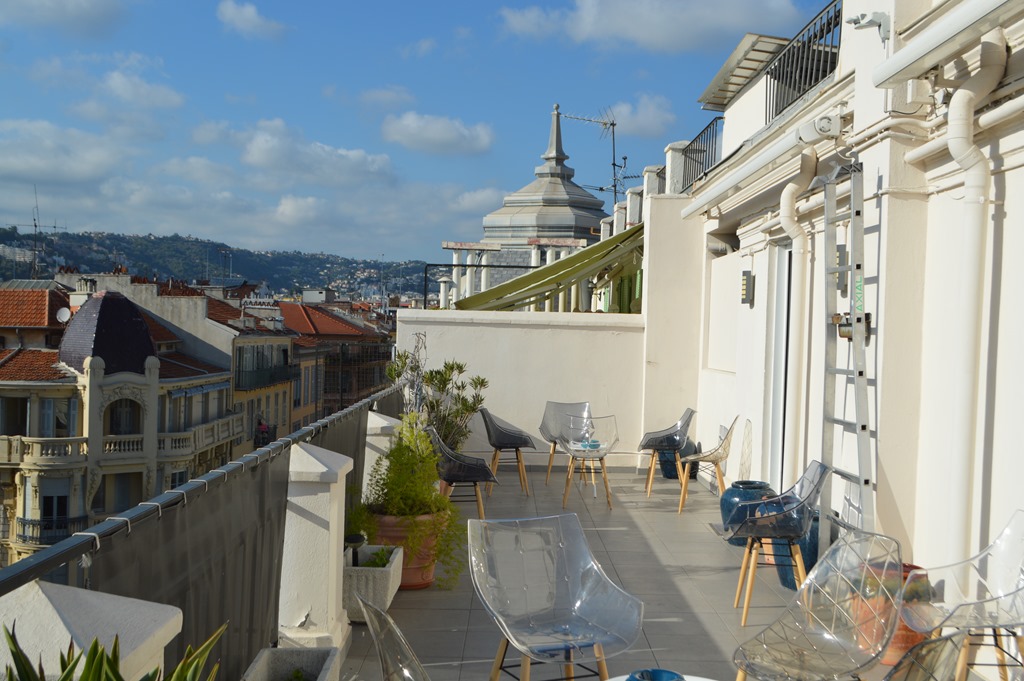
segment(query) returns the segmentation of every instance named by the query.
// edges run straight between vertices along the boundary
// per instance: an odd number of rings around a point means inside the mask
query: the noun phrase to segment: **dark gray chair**
[[[491,470],[483,458],[468,456],[451,450],[441,439],[433,427],[427,427],[427,431],[438,454],[438,474],[440,479],[450,487],[449,494],[454,501],[468,500],[467,498],[451,496],[457,486],[472,486],[480,519],[485,519],[483,500],[480,488],[480,483],[498,483]]]
[[[521,488],[529,497],[529,487],[522,452],[522,448],[536,449],[531,437],[523,431],[491,414],[487,408],[481,408],[479,412],[484,422],[489,444],[494,449],[491,464],[491,470],[496,476],[503,451],[515,451],[515,460],[518,470]],[[488,485],[488,496],[491,492],[492,486]]]

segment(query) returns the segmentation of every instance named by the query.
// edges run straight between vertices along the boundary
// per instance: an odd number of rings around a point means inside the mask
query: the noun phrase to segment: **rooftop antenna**
[[[627,157],[622,156],[620,165],[617,161],[616,143],[615,134],[616,123],[613,112],[606,107],[600,114],[599,118],[586,117],[567,114],[561,114],[564,118],[595,124],[601,126],[601,137],[610,136],[611,142],[611,152],[612,180],[610,186],[596,187],[587,187],[600,191],[613,191],[613,206],[618,203],[618,196],[623,187],[625,178],[623,174],[626,167]]]

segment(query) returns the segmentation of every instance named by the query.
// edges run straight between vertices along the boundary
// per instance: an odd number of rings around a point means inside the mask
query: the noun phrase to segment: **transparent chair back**
[[[966,637],[966,632],[958,632],[952,635],[924,640],[906,652],[886,675],[883,681],[953,681],[955,675],[957,660]]]
[[[388,614],[358,596],[365,620],[378,652],[384,681],[429,681],[429,677],[402,633]]]
[[[696,413],[693,409],[687,408],[679,420],[670,427],[660,430],[648,432],[643,437],[638,447],[638,451],[653,449],[679,451],[685,446],[690,425]]]
[[[796,539],[801,537],[809,530],[821,491],[831,468],[818,461],[811,461],[801,478],[788,490],[777,496],[737,504],[724,526],[725,534],[728,538],[736,537],[783,538]]]
[[[816,564],[782,615],[752,639],[742,644],[734,655],[734,663],[750,676],[769,681],[806,681],[849,677],[872,665],[888,646],[898,621],[902,565],[899,543],[891,537],[851,530],[839,538]]]
[[[908,626],[917,631],[928,632],[940,627],[973,628],[1015,627],[1024,625],[1024,510],[1017,510],[994,541],[978,554],[966,560],[945,566],[914,570],[909,574],[904,591],[905,596],[902,615]]]
[[[558,438],[558,442],[567,453],[576,458],[585,458],[589,459],[602,458],[609,453],[618,441],[616,420],[614,416],[578,416],[571,414],[564,414]]]
[[[643,603],[614,584],[594,559],[576,513],[544,517],[507,520],[468,520],[468,533],[471,576],[478,596],[510,643],[523,654],[542,662],[585,662],[609,657],[628,649],[639,637],[643,614]]]
[[[580,417],[589,416],[591,412],[589,402],[582,402],[568,403],[547,401],[542,421],[539,427],[540,434],[548,443],[555,443],[562,426],[563,415],[567,414]]]

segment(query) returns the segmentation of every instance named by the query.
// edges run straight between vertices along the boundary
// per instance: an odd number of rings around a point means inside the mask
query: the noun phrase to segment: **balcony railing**
[[[142,434],[136,435],[109,435],[104,437],[103,444],[103,453],[108,456],[113,455],[134,455],[144,452],[144,439]]]
[[[766,125],[792,104],[836,70],[840,45],[842,18],[842,0],[835,0],[813,19],[765,68],[764,72],[767,78]]]
[[[698,180],[705,176],[707,172],[721,161],[721,134],[724,117],[715,117],[687,146],[682,149],[683,163],[681,175],[681,191],[685,192]]]
[[[254,390],[266,387],[278,383],[291,381],[299,375],[299,365],[287,365],[261,369],[243,370],[235,370],[234,385],[234,390]]]
[[[41,519],[17,518],[17,540],[24,543],[42,545],[52,545],[78,532],[85,530],[88,526],[88,516],[73,517],[59,516]]]
[[[71,438],[42,438],[19,436],[0,436],[0,463],[22,463],[31,459],[36,464],[65,463],[75,457],[83,457],[86,453],[86,439],[81,437]]]

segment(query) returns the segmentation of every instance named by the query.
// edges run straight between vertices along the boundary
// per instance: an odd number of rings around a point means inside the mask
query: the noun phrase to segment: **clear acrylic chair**
[[[402,633],[389,615],[357,595],[364,614],[364,618],[378,653],[383,675],[383,681],[429,681],[429,677]]]
[[[681,462],[685,467],[680,475],[681,491],[678,512],[681,512],[685,504],[688,493],[688,484],[692,465],[696,465],[699,469],[702,465],[712,467],[714,471],[720,496],[725,490],[724,476],[721,465],[728,457],[730,453],[734,431],[739,418],[737,415],[730,425],[725,435],[719,445],[713,449],[705,452],[698,452],[682,458]]]
[[[1024,634],[1018,630],[1024,623],[1024,510],[1017,510],[994,541],[976,555],[966,560],[945,566],[913,570],[908,576],[904,589],[905,599],[900,613],[908,626],[916,631],[925,632],[948,628],[970,631],[990,630],[995,642],[995,656],[1004,678],[1006,662],[1003,634],[1009,632],[1015,636],[1018,650],[1024,649]],[[967,640],[958,671],[958,677],[965,674],[972,646],[981,642],[980,637],[972,637]]]
[[[755,637],[740,645],[733,657],[738,669],[737,681],[743,681],[748,675],[764,681],[815,681],[856,678],[859,672],[873,665],[888,646],[897,625],[900,599],[899,580],[886,579],[891,574],[901,574],[901,555],[899,543],[890,537],[850,529],[836,541],[816,564],[782,614]]]
[[[682,473],[682,467],[680,461],[680,456],[688,440],[687,434],[692,420],[696,413],[693,409],[687,408],[676,423],[665,429],[645,433],[638,447],[638,452],[650,451],[651,455],[647,475],[645,491],[648,498],[650,497],[660,450],[670,451],[674,453],[677,470],[681,479]]]
[[[957,632],[947,636],[927,639],[917,644],[907,651],[884,677],[883,681],[953,681],[956,673],[956,667],[966,636],[966,632]]]
[[[599,464],[606,493],[608,508],[612,510],[612,498],[605,459],[618,441],[616,420],[614,416],[577,416],[570,414],[564,414],[557,442],[570,456],[562,502],[562,508],[566,508],[574,471],[578,462],[581,467],[581,477],[585,483],[587,464],[591,466],[591,483],[594,487],[595,499],[597,494],[596,481],[593,473],[595,464]]]
[[[760,552],[767,548],[776,560],[775,565],[792,565],[798,586],[807,577],[798,540],[810,530],[820,494],[831,468],[817,461],[811,461],[801,478],[788,490],[777,496],[738,503],[723,527],[714,527],[725,539],[742,538],[747,539],[733,606],[738,607],[746,583],[741,625],[746,626]],[[779,548],[785,548],[788,555],[778,554]]]
[[[504,635],[493,664],[490,679],[496,681],[503,669],[514,669],[517,664],[504,662],[510,643],[521,655],[521,678],[528,678],[531,661],[565,664],[565,678],[572,678],[575,664],[594,674],[590,664],[596,663],[596,672],[602,681],[608,678],[606,659],[630,648],[640,634],[644,608],[642,601],[624,591],[608,578],[593,556],[577,516],[572,513],[545,517],[502,520],[468,520],[468,541],[471,575],[477,595]]]
[[[482,458],[469,456],[451,450],[441,439],[433,427],[427,427],[426,430],[429,434],[438,456],[438,473],[439,479],[447,483],[452,491],[460,486],[472,486],[479,517],[485,517],[482,493],[479,484],[496,483],[497,481],[490,468]],[[452,500],[468,500],[468,498],[458,498],[453,496]]]
[[[562,422],[563,414],[571,414],[577,416],[590,416],[590,402],[578,402],[570,403],[547,401],[544,413],[539,429],[540,434],[550,446],[550,452],[545,481],[546,486],[549,481],[557,447],[558,437]]]
[[[492,472],[497,475],[501,452],[510,450],[514,452],[522,491],[529,495],[529,486],[522,452],[523,448],[536,449],[533,440],[528,434],[512,425],[496,417],[486,407],[481,407],[479,412],[483,420],[489,444],[494,449],[491,464]],[[492,485],[488,485],[488,495],[492,489]]]

